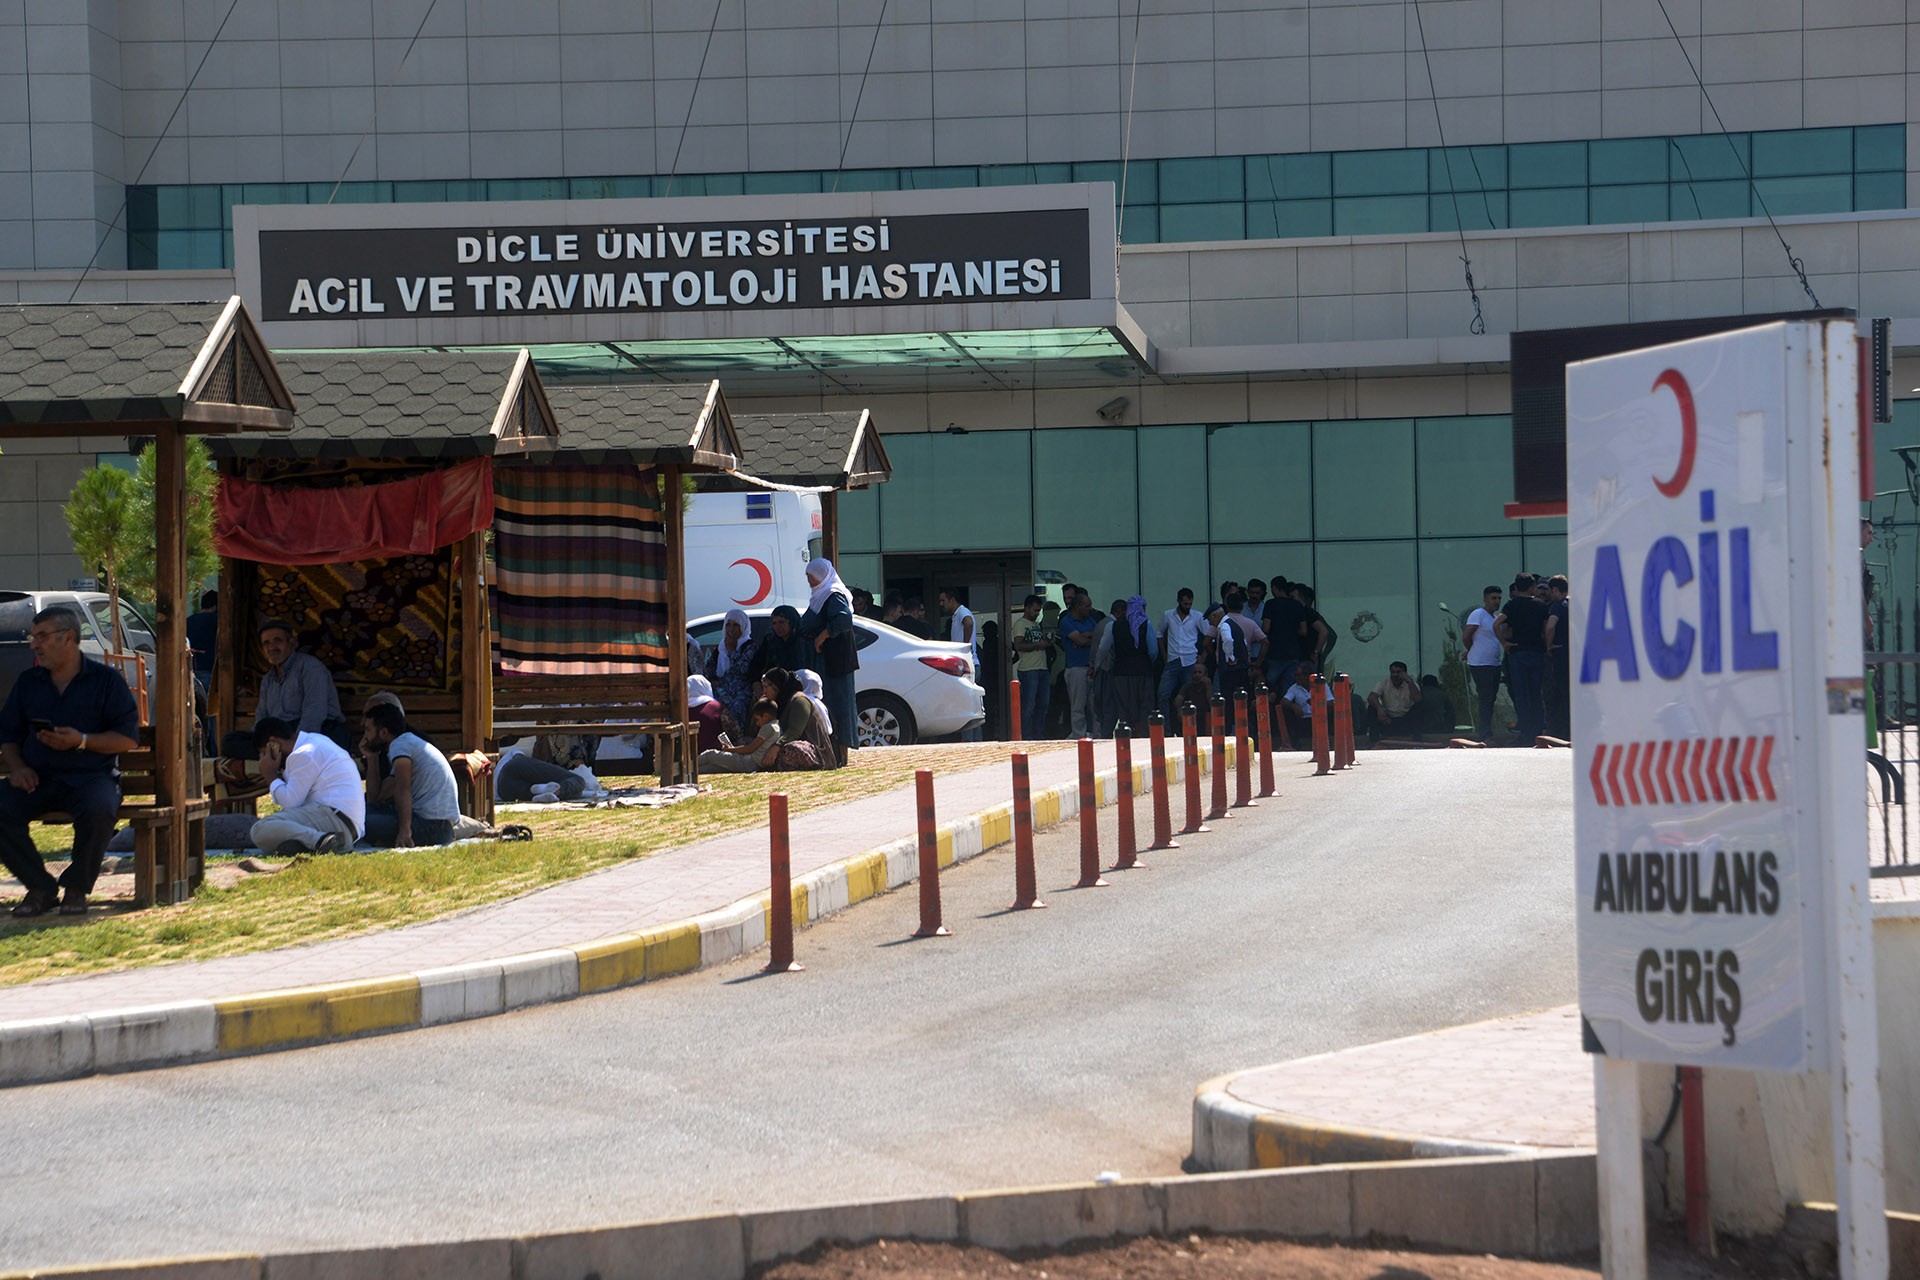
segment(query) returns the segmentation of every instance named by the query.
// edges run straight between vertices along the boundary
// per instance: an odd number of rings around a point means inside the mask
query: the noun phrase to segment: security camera
[[[1119,421],[1124,415],[1130,404],[1129,398],[1125,396],[1118,396],[1102,405],[1096,410],[1097,416],[1103,421],[1110,423]]]

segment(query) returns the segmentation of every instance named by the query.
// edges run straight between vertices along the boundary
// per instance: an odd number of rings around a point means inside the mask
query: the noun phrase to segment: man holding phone
[[[0,766],[7,774],[0,788],[0,860],[27,891],[11,914],[23,917],[40,916],[58,908],[62,915],[83,915],[99,874],[104,851],[115,827],[121,798],[117,766],[117,754],[137,747],[138,713],[131,691],[120,674],[80,652],[81,620],[73,609],[56,606],[36,614],[28,637],[37,664],[21,673],[0,711]],[[30,821],[54,810],[67,813],[73,820],[72,859],[58,881],[50,874],[28,831]]]

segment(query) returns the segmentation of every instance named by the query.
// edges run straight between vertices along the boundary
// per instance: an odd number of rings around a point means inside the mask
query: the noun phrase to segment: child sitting
[[[736,745],[723,733],[720,747],[701,752],[698,758],[699,772],[750,773],[775,767],[780,747],[779,708],[772,699],[762,698],[754,703],[749,714],[756,732],[752,741]]]

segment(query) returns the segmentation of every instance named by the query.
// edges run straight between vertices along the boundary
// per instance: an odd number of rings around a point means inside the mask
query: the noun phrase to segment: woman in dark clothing
[[[831,739],[797,677],[788,669],[775,667],[768,670],[762,677],[763,696],[772,699],[780,709],[781,748],[775,768],[782,770],[797,770],[833,767],[835,758]]]
[[[721,702],[737,725],[749,723],[749,709],[757,680],[753,679],[751,672],[758,645],[752,634],[751,622],[743,609],[733,609],[726,614],[722,636],[709,657],[707,674],[713,685],[712,694]]]
[[[808,564],[805,571],[812,590],[808,611],[801,618],[801,630],[815,658],[807,664],[821,675],[825,692],[824,698],[833,727],[831,738],[837,765],[844,766],[857,729],[855,674],[858,668],[851,592],[841,581],[830,561],[819,557]]]
[[[1109,632],[1111,651],[1111,702],[1117,722],[1127,723],[1134,737],[1146,737],[1149,732],[1148,718],[1153,710],[1157,676],[1154,666],[1154,637],[1143,596],[1134,595],[1125,602],[1124,613],[1115,618]]]
[[[809,649],[800,632],[801,614],[791,606],[782,604],[772,611],[769,633],[760,640],[748,670],[750,679],[758,680],[768,671],[775,668],[791,671],[817,668]]]

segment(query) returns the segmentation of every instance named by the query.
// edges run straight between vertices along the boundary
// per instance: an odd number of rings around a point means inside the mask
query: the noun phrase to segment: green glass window
[[[1178,205],[1161,205],[1159,212],[1159,240],[1167,242],[1238,240],[1246,238],[1245,221],[1245,204],[1237,201],[1229,203]],[[1130,212],[1128,229],[1137,230]]]
[[[1429,197],[1430,230],[1439,231],[1500,229],[1508,226],[1508,193],[1504,190],[1488,192],[1464,192],[1454,195],[1436,195]]]
[[[858,554],[843,552],[835,566],[842,580],[850,586],[858,585],[874,591],[877,597],[881,594],[880,587],[884,580],[884,562],[882,557],[875,554]]]
[[[1124,546],[1054,546],[1036,547],[1032,556],[1035,568],[1056,568],[1068,575],[1072,581],[1088,591],[1097,609],[1105,611],[1115,598],[1126,598],[1139,590],[1140,560],[1138,548],[1131,544]]]
[[[1265,582],[1276,576],[1284,576],[1290,580],[1312,581],[1314,544],[1305,541],[1285,543],[1254,543],[1214,544],[1211,548],[1210,571],[1208,578],[1209,599],[1217,597],[1219,583],[1230,580],[1245,586],[1255,575]]]
[[[1524,538],[1524,571],[1541,576],[1550,576],[1568,573],[1568,548],[1566,534],[1562,533],[1529,533]]]
[[[1248,238],[1295,238],[1332,235],[1333,231],[1333,202],[1328,199],[1311,200],[1288,200],[1248,204]]]
[[[1588,188],[1582,187],[1549,190],[1515,190],[1508,195],[1511,225],[1516,227],[1576,226],[1588,224],[1587,202]]]
[[[1139,534],[1141,543],[1205,542],[1209,536],[1207,508],[1196,496],[1207,492],[1208,466],[1206,428],[1199,426],[1140,427],[1135,431],[1138,460],[1137,476],[1146,478],[1139,486]]]
[[[1587,183],[1587,144],[1583,142],[1553,142],[1545,143],[1518,144],[1509,147],[1510,185],[1513,189],[1582,186]]]
[[[816,193],[822,191],[821,176],[818,172],[763,172],[744,174],[743,190],[747,194],[763,194]]]
[[[1664,139],[1653,138],[1597,140],[1589,144],[1588,152],[1591,180],[1595,185],[1665,183],[1668,179],[1668,147]]]
[[[1033,432],[1033,473],[1041,482],[1034,509],[1034,534],[1037,544],[1124,543],[1131,546],[1138,541],[1138,525],[1132,496],[1136,491],[1135,451],[1127,430],[1101,429],[1050,429]],[[1052,478],[1073,477],[1071,487],[1054,486]]]
[[[1744,178],[1749,155],[1749,135],[1743,133],[1726,135],[1697,135],[1672,138],[1671,177],[1673,181],[1698,183],[1706,180]]]
[[[1349,674],[1362,696],[1387,675],[1389,663],[1402,660],[1412,665],[1420,655],[1420,623],[1417,587],[1417,543],[1407,541],[1319,542],[1315,549],[1316,606],[1337,638],[1331,661],[1334,668]]]
[[[1421,632],[1420,672],[1439,675],[1449,650],[1464,656],[1458,637],[1472,611],[1481,605],[1483,587],[1497,584],[1504,593],[1513,578],[1523,567],[1523,544],[1520,536],[1458,538],[1427,538],[1419,543],[1418,559]],[[1454,706],[1455,723],[1471,721],[1471,702],[1467,707]]]
[[[1096,182],[1105,181],[1113,183],[1117,194],[1122,189],[1124,175],[1125,198],[1128,205],[1158,203],[1160,189],[1156,162],[1149,160],[1133,160],[1126,165],[1123,175],[1121,162],[1076,162],[1071,167],[1073,182]]]
[[[1903,125],[1860,126],[1854,130],[1854,168],[1858,171],[1904,171],[1906,164],[1905,152],[1906,148],[1905,129]]]
[[[1332,153],[1308,153],[1299,155],[1253,156],[1246,159],[1246,190],[1250,199],[1295,199],[1330,196],[1332,192]]]
[[[962,434],[901,435],[888,438],[888,451],[894,463],[893,479],[881,487],[882,544],[888,551],[1018,547],[1033,545],[1029,432],[980,430]]]
[[[1504,505],[1513,495],[1511,420],[1506,414],[1481,416],[1419,419],[1416,423],[1418,531],[1422,537],[1511,533],[1513,526],[1504,518]]]
[[[1429,168],[1428,189],[1433,192],[1502,191],[1509,185],[1506,148],[1498,146],[1478,146],[1474,147],[1434,148],[1429,151]]]
[[[1593,225],[1662,222],[1669,219],[1669,185],[1663,182],[1656,184],[1627,185],[1591,188],[1588,217]]]
[[[1162,204],[1195,204],[1219,201],[1241,201],[1245,195],[1243,160],[1239,157],[1166,158],[1160,161],[1160,200]],[[1134,198],[1129,174],[1129,201]]]
[[[1337,198],[1334,202],[1334,232],[1338,235],[1394,234],[1428,230],[1428,197],[1411,195],[1346,198]]]
[[[1212,542],[1295,541],[1314,536],[1310,455],[1312,427],[1306,422],[1225,425],[1209,429],[1207,441],[1207,500]],[[1193,502],[1198,491],[1183,487],[1171,500]]]
[[[1768,211],[1777,216],[1782,215],[1821,212],[1845,206],[1852,201],[1854,179],[1848,174],[1764,179],[1755,179],[1754,186]]]
[[[1889,173],[1863,173],[1854,178],[1854,210],[1899,209],[1906,207],[1906,175],[1902,172]]]
[[[1144,546],[1139,549],[1141,592],[1147,600],[1150,618],[1157,634],[1162,631],[1162,615],[1174,605],[1177,592],[1184,587],[1195,592],[1196,608],[1205,607],[1210,573],[1208,548],[1204,543],[1172,546]]]
[[[823,190],[836,190],[846,192],[885,191],[902,189],[901,172],[896,169],[863,169],[846,171],[825,178]]]
[[[1364,420],[1314,423],[1312,432],[1314,532],[1315,538],[1410,537],[1415,532],[1414,433],[1412,420]]]
[[[1671,191],[1670,205],[1673,217],[1683,219],[1711,219],[1742,218],[1751,216],[1751,191],[1747,182],[1741,181],[1675,183]]]
[[[1159,210],[1157,206],[1130,206],[1117,212],[1117,226],[1125,242],[1135,244],[1159,243],[1162,238],[1159,232]]]
[[[902,172],[901,189],[937,189],[974,187],[979,185],[979,171],[973,166],[953,166],[940,168],[928,167],[908,169]]]
[[[1340,152],[1333,156],[1333,190],[1337,196],[1363,196],[1425,193],[1428,188],[1428,162],[1426,149],[1411,150]]]
[[[1851,130],[1843,128],[1829,128],[1753,134],[1751,155],[1752,171],[1756,178],[1842,173],[1852,169],[1852,145]]]
[[[881,549],[880,528],[880,485],[841,493],[837,498],[842,549],[851,552],[877,552]]]
[[[1069,182],[1073,180],[1070,163],[1029,165],[995,165],[981,166],[978,170],[980,186],[1026,185]]]

